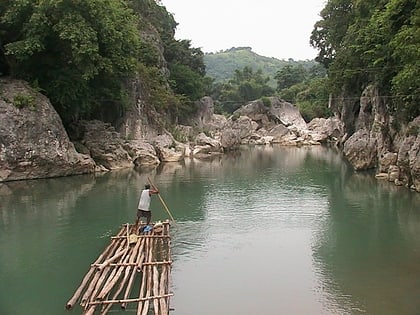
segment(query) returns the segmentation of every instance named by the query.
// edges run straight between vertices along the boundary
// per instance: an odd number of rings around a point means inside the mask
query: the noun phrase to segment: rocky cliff
[[[76,139],[72,143],[62,125],[61,120],[48,100],[41,94],[30,88],[25,82],[2,78],[0,84],[0,181],[53,177],[87,173],[133,167],[155,167],[163,162],[179,161],[188,158],[208,158],[234,149],[241,144],[263,145],[276,143],[283,145],[318,145],[324,143],[341,144],[345,156],[356,170],[377,169],[377,177],[420,191],[420,136],[420,117],[396,130],[393,117],[389,115],[384,101],[379,97],[374,87],[367,88],[360,99],[360,109],[353,118],[349,111],[345,116],[351,124],[334,117],[327,119],[316,118],[308,124],[303,119],[295,106],[276,97],[264,101],[258,100],[246,104],[229,117],[214,114],[214,104],[210,97],[205,97],[197,102],[198,113],[190,126],[178,126],[171,133],[144,120],[140,112],[125,116],[116,130],[111,124],[96,120],[78,122]],[[348,133],[350,129],[354,130],[353,134]]]
[[[387,106],[387,100],[379,96],[378,89],[373,86],[368,86],[364,91],[357,105],[359,109],[358,114],[353,117],[347,112],[342,112],[342,117],[348,133],[342,138],[343,150],[345,156],[356,170],[376,169],[378,178],[387,180],[396,184],[405,186],[420,192],[420,116],[407,124],[399,124],[389,113]],[[350,134],[353,129],[354,133]]]
[[[63,127],[61,120],[47,98],[29,88],[27,84],[21,81],[0,78],[0,181],[53,177],[94,172],[95,163],[90,156],[78,153]]]
[[[0,91],[0,118],[2,122],[0,129],[0,182],[4,181],[53,177],[113,170],[132,167],[155,167],[163,162],[179,161],[186,158],[208,158],[236,148],[239,144],[265,144],[278,143],[286,145],[304,145],[319,144],[328,139],[329,135],[309,128],[303,120],[295,106],[276,98],[270,98],[270,104],[264,104],[261,100],[252,102],[246,105],[229,118],[214,114],[214,106],[211,98],[205,97],[196,104],[199,109],[191,126],[178,126],[172,133],[147,121],[140,112],[125,116],[119,126],[119,130],[110,124],[97,120],[79,122],[72,135],[73,143],[69,138],[63,126],[60,118],[47,98],[32,89],[24,82],[2,77]],[[320,122],[317,127],[322,126],[326,122]],[[141,97],[136,96],[140,103]]]

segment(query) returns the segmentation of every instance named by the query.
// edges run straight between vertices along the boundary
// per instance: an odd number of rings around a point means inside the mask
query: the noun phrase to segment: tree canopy
[[[220,102],[219,107],[219,111],[224,112],[231,113],[247,102],[258,99],[265,96],[270,96],[274,94],[275,90],[268,85],[270,78],[263,75],[262,70],[255,71],[249,67],[243,67],[245,68],[235,70],[233,77],[228,82],[216,84],[215,88],[212,96]]]
[[[150,90],[147,94],[156,97],[150,102],[158,104],[165,110],[170,110],[171,105],[179,109],[179,102],[184,99],[192,100],[203,96],[203,81],[205,70],[202,51],[190,47],[190,41],[178,41],[174,39],[175,30],[177,23],[161,4],[153,0],[124,1],[116,0],[73,0],[69,1],[57,0],[14,0],[0,2],[0,75],[7,75],[26,80],[47,95],[65,123],[82,118],[93,118],[99,112],[104,111],[108,108],[117,113],[123,111],[127,100],[127,89],[126,82],[138,75],[142,75],[142,84]],[[169,76],[162,70],[164,67],[172,70]],[[160,43],[156,43],[157,36]]]
[[[16,0],[3,4],[3,13],[0,20],[0,27],[2,34],[2,72],[37,84],[49,97],[62,117],[69,119],[75,115],[79,116],[91,111],[104,100],[121,100],[123,96],[122,79],[134,71],[140,42],[137,30],[137,22],[132,10],[123,2],[116,0],[99,1],[85,0],[63,1],[58,0],[40,1]]]
[[[328,82],[329,90],[335,95],[344,94],[348,96],[359,95],[364,88],[371,83],[377,85],[383,98],[387,101],[388,106],[395,115],[404,120],[410,120],[420,114],[420,108],[418,104],[420,100],[420,3],[415,0],[373,0],[369,1],[351,0],[329,0],[321,13],[321,20],[317,22],[311,36],[311,44],[320,51],[316,59],[328,68]]]

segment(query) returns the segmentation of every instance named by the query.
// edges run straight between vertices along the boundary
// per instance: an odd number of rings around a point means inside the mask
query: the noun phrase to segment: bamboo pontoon
[[[115,306],[124,309],[128,308],[128,304],[137,304],[137,315],[144,315],[148,314],[163,315],[169,314],[169,302],[172,295],[169,291],[170,286],[171,260],[170,236],[169,231],[170,227],[169,220],[162,223],[156,223],[151,231],[143,233],[135,232],[135,225],[124,224],[116,236],[111,237],[111,242],[93,263],[75,292],[66,305],[66,309],[71,310],[77,302],[82,307],[83,315],[106,314]],[[132,291],[138,286],[137,292]]]

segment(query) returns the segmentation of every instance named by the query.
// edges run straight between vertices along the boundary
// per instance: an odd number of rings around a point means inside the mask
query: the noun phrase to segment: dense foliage
[[[307,122],[317,117],[329,117],[332,113],[328,107],[328,97],[326,70],[321,64],[316,64],[307,70],[300,64],[289,64],[278,71],[276,75],[278,95],[283,99],[297,105],[303,117]]]
[[[352,0],[329,0],[321,13],[321,20],[317,22],[311,36],[311,44],[320,50],[317,60],[328,68],[328,90],[332,92],[334,96],[341,95],[345,97],[359,96],[363,89],[370,84],[374,84],[378,86],[380,93],[396,116],[404,120],[410,120],[420,114],[420,2],[415,0],[372,0],[368,1]]]
[[[111,100],[123,100],[122,79],[135,70],[136,58],[140,42],[137,33],[136,20],[132,12],[123,2],[115,0],[105,1],[36,1],[16,0],[4,3],[1,17],[2,57],[2,72],[37,84],[49,97],[62,117],[69,119],[92,112],[105,101],[108,105]]]
[[[218,112],[231,113],[246,102],[269,96],[276,95],[298,106],[304,118],[308,121],[315,117],[326,117],[331,114],[328,108],[328,93],[325,87],[326,68],[315,61],[295,61],[291,58],[287,61],[256,55],[249,47],[239,47],[216,53],[208,54],[204,56],[207,71],[214,81],[208,92],[216,102],[216,108]],[[228,71],[233,71],[229,75]]]
[[[14,0],[0,2],[0,75],[7,75],[28,81],[48,96],[65,123],[84,118],[94,118],[100,113],[111,112],[114,118],[122,112],[127,101],[127,89],[126,82],[140,74],[143,86],[149,89],[150,103],[173,114],[180,113],[180,104],[183,99],[195,99],[203,95],[203,85],[204,69],[203,54],[197,49],[191,48],[188,41],[176,41],[174,37],[176,22],[164,7],[152,0],[123,1],[117,0],[42,0]],[[168,77],[164,70],[165,66],[172,71]],[[156,42],[156,37],[160,38],[162,48]],[[161,54],[163,50],[167,53],[165,61]]]
[[[250,47],[233,47],[233,48],[215,53],[208,53],[204,55],[204,62],[206,66],[207,75],[214,79],[216,83],[230,80],[233,76],[235,71],[249,66],[254,71],[261,70],[264,76],[270,77],[269,85],[274,88],[276,87],[276,82],[274,78],[277,72],[280,69],[287,65],[294,64],[296,63],[302,65],[305,69],[313,66],[316,62],[312,60],[300,61],[294,61],[293,59],[285,60],[281,60],[270,57],[261,56],[253,52]]]
[[[216,108],[219,112],[232,113],[241,106],[248,102],[267,96],[273,95],[275,91],[272,87],[268,85],[269,77],[263,75],[262,70],[253,71],[253,69],[249,67],[243,67],[245,68],[235,70],[233,76],[229,81],[221,83],[215,83],[211,95],[216,101]]]

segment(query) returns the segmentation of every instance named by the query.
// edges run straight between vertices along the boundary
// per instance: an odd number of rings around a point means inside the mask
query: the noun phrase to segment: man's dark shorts
[[[146,217],[144,218],[150,219],[151,217],[151,211],[147,211],[138,209],[137,214],[137,218]]]

